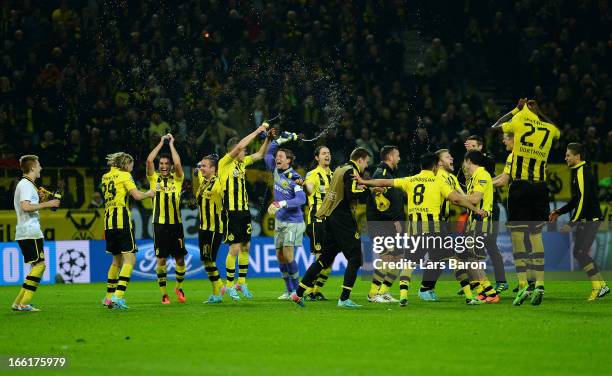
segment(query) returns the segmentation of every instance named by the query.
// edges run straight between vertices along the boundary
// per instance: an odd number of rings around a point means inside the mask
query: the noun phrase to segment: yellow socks
[[[125,294],[127,287],[128,283],[129,283],[133,268],[133,265],[124,263],[119,274],[119,279],[118,284],[116,290],[114,294],[117,298],[123,298]]]
[[[529,236],[532,249],[532,255],[533,267],[535,275],[535,283],[536,287],[544,285],[544,268],[545,260],[544,247],[542,237],[542,232],[532,233]]]
[[[455,271],[455,277],[458,282],[459,282],[463,292],[464,292],[465,298],[470,300],[473,298],[473,294],[472,294],[470,285],[468,271],[465,269],[459,269]]]
[[[230,288],[234,287],[235,267],[236,267],[236,256],[233,256],[230,251],[228,254],[226,258],[226,277],[227,281],[226,285],[229,289]]]
[[[480,281],[480,286],[482,286],[482,292],[487,296],[493,296],[497,295],[497,293],[495,289],[492,286],[488,279],[484,279]]]
[[[204,264],[210,283],[211,281],[213,291],[213,295],[218,296],[222,285],[217,267],[216,266],[216,262],[210,261],[205,261]]]
[[[604,285],[605,287],[605,283],[602,276],[593,262],[591,262],[582,268],[584,270],[591,281],[592,285],[592,289],[600,290]]]
[[[381,289],[383,279],[385,275],[383,271],[379,270],[374,270],[372,278],[371,286],[368,295],[372,297],[378,294],[380,287]]]
[[[525,242],[525,231],[521,230],[517,231],[511,231],[511,238],[513,249],[513,254],[517,277],[520,288],[523,288],[527,283],[527,256]]]
[[[160,289],[162,296],[167,295],[167,267],[166,265],[162,266],[157,265],[159,266],[156,267],[157,279]]]
[[[238,279],[239,284],[246,284],[246,278],[248,270],[249,260],[249,255],[248,251],[244,252],[245,251],[240,251],[238,257],[239,278]]]
[[[380,289],[379,290],[379,294],[383,295],[389,292],[390,289],[394,281],[397,279],[398,275],[397,275],[395,270],[394,269],[390,269],[386,273]]]
[[[176,264],[175,266],[176,284],[176,288],[178,289],[182,289],[182,285],[184,281],[185,277],[186,266],[184,264],[182,265]]]
[[[120,269],[119,266],[115,265],[116,264],[111,264],[108,271],[107,278],[107,290],[105,298],[110,299],[115,291],[118,283],[118,278]]]
[[[412,269],[404,269],[401,273],[399,279],[400,277],[400,300],[403,299],[407,299],[408,293],[409,285],[411,281],[411,275],[413,271]]]
[[[18,295],[18,299],[21,294],[20,302],[14,301],[18,304],[24,305],[28,305],[33,297],[41,280],[43,274],[45,270],[45,264],[43,260],[34,265],[25,280],[22,286],[22,290]]]
[[[316,294],[317,293],[321,291],[328,279],[328,277],[331,272],[331,267],[328,268],[324,269],[323,268],[319,274],[315,283],[315,285],[312,292]]]

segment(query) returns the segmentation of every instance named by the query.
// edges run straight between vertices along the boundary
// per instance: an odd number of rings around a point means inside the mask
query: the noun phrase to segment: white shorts
[[[275,233],[274,238],[275,248],[281,248],[285,246],[302,246],[303,235],[305,231],[306,227],[304,222],[295,223],[278,221],[278,219],[275,223]]]

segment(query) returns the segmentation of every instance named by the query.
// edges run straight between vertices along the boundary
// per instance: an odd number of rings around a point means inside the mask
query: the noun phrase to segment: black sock
[[[314,286],[314,282],[319,274],[324,269],[320,261],[316,261],[307,270],[302,278],[302,279],[296,292],[297,296],[303,297],[306,290],[306,288],[311,288]]]

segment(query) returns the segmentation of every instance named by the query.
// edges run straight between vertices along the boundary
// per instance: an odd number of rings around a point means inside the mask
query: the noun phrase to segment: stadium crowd
[[[330,147],[335,163],[343,162],[355,146],[363,146],[376,155],[384,144],[398,144],[403,157],[416,156],[440,146],[448,146],[457,158],[464,153],[463,141],[471,134],[483,134],[501,163],[505,153],[488,128],[502,114],[512,108],[509,100],[521,95],[534,98],[562,130],[562,138],[551,155],[551,162],[562,162],[566,143],[576,141],[584,142],[591,160],[612,162],[612,133],[611,128],[612,84],[609,73],[612,38],[609,29],[612,14],[607,1],[469,1],[447,1],[445,7],[425,1],[244,1],[177,1],[172,6],[144,1],[0,1],[2,50],[0,68],[0,166],[16,169],[19,156],[30,152],[40,156],[43,166],[105,166],[105,154],[123,150],[136,157],[135,176],[144,178],[144,159],[161,135],[172,131],[184,165],[194,165],[204,154],[223,152],[228,137],[247,134],[264,120],[281,113],[280,127],[312,137],[332,123],[337,126],[319,140]],[[425,47],[418,55],[411,54],[406,36],[415,30]],[[312,158],[312,144],[296,150],[298,164],[307,165]],[[482,89],[487,82],[495,87],[489,95]]]

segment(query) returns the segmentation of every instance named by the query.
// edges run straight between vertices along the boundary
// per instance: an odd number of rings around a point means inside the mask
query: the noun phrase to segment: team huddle
[[[553,142],[561,136],[559,130],[542,112],[535,101],[521,99],[515,109],[500,118],[492,127],[503,131],[503,141],[509,153],[503,173],[496,176],[494,160],[484,152],[482,137],[468,137],[461,171],[466,178],[463,187],[455,174],[454,159],[447,148],[421,155],[419,174],[399,178],[397,171],[401,156],[397,146],[384,146],[380,152],[380,163],[368,180],[364,174],[372,156],[369,150],[357,147],[351,154],[349,161],[331,172],[331,150],[320,144],[314,151],[315,167],[303,177],[292,168],[296,156],[284,144],[298,140],[297,134],[270,129],[266,122],[242,139],[230,138],[225,156],[207,155],[198,164],[194,179],[195,194],[199,209],[199,240],[200,258],[212,287],[212,293],[205,304],[218,304],[227,296],[235,301],[254,298],[247,283],[251,234],[251,219],[245,168],[262,159],[274,178],[274,199],[267,210],[275,216],[274,243],[285,290],[278,299],[292,301],[303,307],[306,301],[327,300],[322,291],[336,257],[341,251],[347,261],[338,307],[359,308],[350,296],[363,261],[361,236],[354,212],[356,201],[365,200],[369,232],[391,235],[405,232],[411,236],[451,234],[451,204],[468,210],[464,233],[482,237],[484,246],[459,253],[437,247],[422,247],[410,254],[389,246],[379,256],[387,264],[405,258],[435,262],[453,260],[464,266],[453,271],[467,305],[498,303],[502,293],[508,289],[503,260],[496,241],[500,198],[494,188],[509,185],[507,212],[518,285],[512,304],[519,306],[529,299],[533,305],[542,304],[544,294],[544,246],[541,232],[546,222],[555,222],[560,215],[571,212],[570,224],[576,232],[573,254],[592,282],[591,300],[599,299],[611,292],[589,254],[602,217],[597,196],[597,183],[587,164],[582,146],[576,143],[567,145],[566,161],[572,172],[572,199],[563,207],[550,213],[546,176],[546,165]],[[107,252],[113,256],[108,272],[107,289],[101,304],[112,309],[128,309],[125,296],[135,262],[137,249],[130,215],[129,198],[136,200],[153,199],[154,248],[157,259],[156,271],[162,304],[171,304],[167,288],[167,258],[174,257],[176,280],[174,290],[177,301],[183,303],[187,300],[184,290],[186,252],[180,207],[185,177],[172,135],[163,136],[147,158],[145,167],[150,190],[141,193],[131,175],[135,160],[128,154],[120,152],[106,156],[110,170],[102,176],[101,188],[105,202],[104,226]],[[17,186],[14,202],[17,215],[16,237],[26,262],[33,266],[11,308],[21,311],[38,311],[30,302],[45,270],[42,234],[38,210],[59,207],[60,201],[47,195],[36,186],[41,167],[36,156],[26,155],[19,160],[24,177]],[[397,303],[406,307],[413,268],[383,268],[374,270],[367,300],[374,303]],[[425,301],[437,301],[436,284],[443,269],[424,269],[418,296]],[[306,233],[315,259],[300,280],[298,265],[294,257],[295,247],[301,247]],[[230,246],[225,262],[226,281],[222,282],[217,265],[217,255],[222,241]],[[489,257],[493,266],[495,282],[489,280],[484,270],[468,266]],[[261,133],[266,136],[257,152],[247,156],[246,149]],[[399,296],[396,300],[391,293],[391,288],[399,276]],[[166,143],[171,154],[159,154]]]

